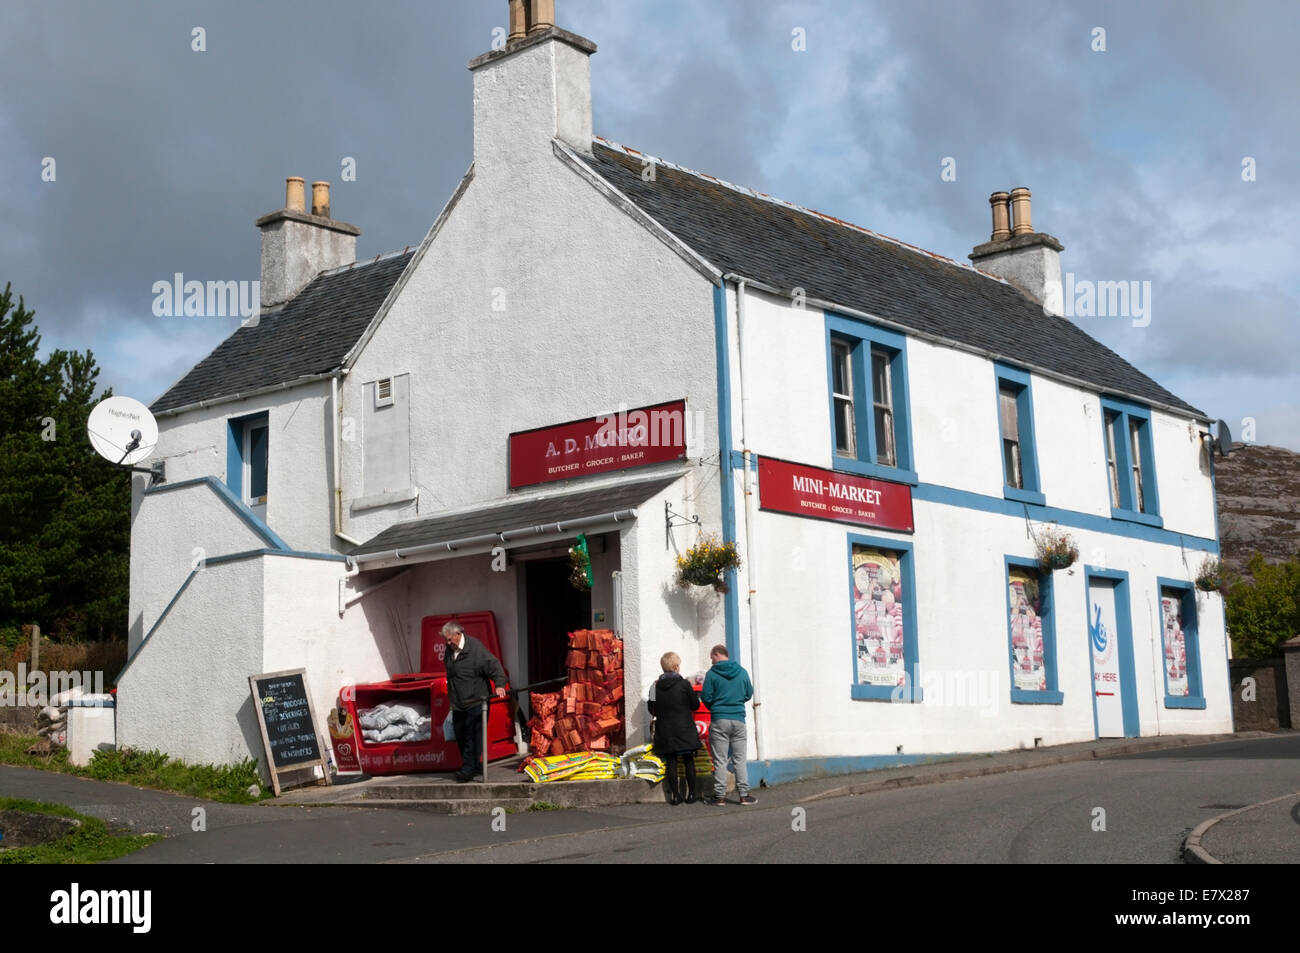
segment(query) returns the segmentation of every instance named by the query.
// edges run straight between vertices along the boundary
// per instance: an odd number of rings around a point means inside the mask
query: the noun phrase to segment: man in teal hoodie
[[[737,791],[742,805],[756,805],[756,799],[749,794],[746,753],[747,735],[745,704],[753,697],[753,688],[749,675],[742,666],[731,660],[726,645],[718,644],[711,651],[712,666],[706,676],[701,694],[702,700],[710,711],[711,719],[709,734],[710,748],[714,769],[714,797],[707,802],[714,806],[725,806],[726,777],[729,766],[735,775]]]

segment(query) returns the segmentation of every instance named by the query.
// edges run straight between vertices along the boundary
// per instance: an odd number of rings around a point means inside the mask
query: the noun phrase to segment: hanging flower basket
[[[570,583],[577,591],[587,591],[591,589],[593,580],[588,544],[584,535],[579,535],[574,546],[570,547],[569,553],[571,568]]]
[[[1068,568],[1079,559],[1079,550],[1072,537],[1057,527],[1049,527],[1036,537],[1036,547],[1037,557],[1041,566],[1048,571]]]
[[[679,586],[712,586],[717,592],[724,593],[729,590],[724,578],[726,570],[738,568],[741,564],[736,543],[721,543],[715,535],[700,541],[677,558],[677,582]]]
[[[1222,593],[1226,588],[1226,583],[1223,564],[1221,559],[1213,558],[1207,555],[1202,562],[1195,581],[1196,587],[1200,590],[1206,592],[1218,591]]]

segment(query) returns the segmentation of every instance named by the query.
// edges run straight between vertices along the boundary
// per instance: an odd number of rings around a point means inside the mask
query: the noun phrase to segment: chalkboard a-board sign
[[[275,795],[281,794],[280,772],[299,771],[319,764],[326,784],[332,783],[325,757],[325,749],[316,727],[314,711],[305,682],[305,668],[250,676],[249,680]]]

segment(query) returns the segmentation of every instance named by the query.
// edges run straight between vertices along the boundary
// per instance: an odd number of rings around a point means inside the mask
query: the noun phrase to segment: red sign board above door
[[[872,479],[760,456],[758,462],[760,509],[907,532],[914,530],[911,489],[908,485]]]
[[[686,453],[686,423],[685,400],[680,400],[632,410],[622,410],[593,418],[509,434],[509,488],[514,488],[637,467],[684,458]]]

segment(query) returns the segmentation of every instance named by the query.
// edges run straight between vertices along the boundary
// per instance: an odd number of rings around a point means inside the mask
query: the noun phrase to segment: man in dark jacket
[[[443,626],[441,634],[446,644],[444,662],[454,730],[461,757],[461,767],[454,777],[458,783],[470,782],[476,774],[484,772],[484,752],[480,751],[483,731],[481,699],[492,692],[488,679],[495,683],[495,696],[505,698],[507,677],[501,664],[480,641],[466,635],[462,626],[452,620]]]
[[[706,676],[701,695],[711,714],[709,738],[714,770],[714,796],[708,803],[717,807],[725,805],[726,779],[728,767],[734,772],[740,803],[747,806],[757,804],[756,800],[749,792],[747,776],[747,731],[744,706],[753,696],[752,683],[745,669],[730,659],[726,645],[718,644],[711,651],[712,666]]]

